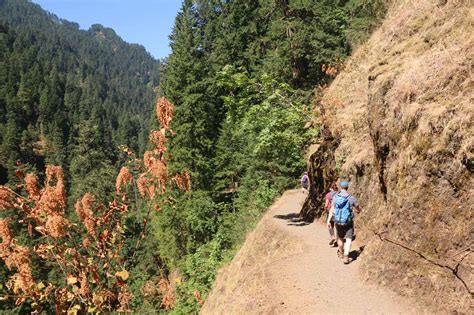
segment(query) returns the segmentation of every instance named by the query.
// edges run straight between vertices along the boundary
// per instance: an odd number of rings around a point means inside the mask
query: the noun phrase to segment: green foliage
[[[218,172],[216,172],[216,184],[218,189],[231,189],[240,186],[242,178],[249,174],[253,177],[267,180],[271,186],[279,190],[288,186],[292,178],[298,175],[304,166],[302,154],[305,145],[309,139],[304,129],[304,106],[295,100],[295,92],[289,85],[278,82],[267,75],[254,79],[244,72],[240,72],[228,65],[219,74],[218,83],[229,93],[223,97],[227,111],[227,115],[222,128],[222,135],[218,141],[216,164]]]
[[[153,237],[156,232],[154,231],[152,226],[149,226],[145,232],[148,236],[141,244],[135,255],[137,259],[131,262],[133,264],[129,267],[130,275],[130,288],[134,295],[130,308],[143,311],[147,310],[150,311],[156,310],[157,305],[149,302],[145,297],[143,292],[143,288],[147,281],[163,274],[164,265],[160,258],[159,254],[156,252],[159,242],[157,238]],[[128,232],[129,241],[127,242],[127,246],[124,250],[130,254],[134,252],[135,250],[137,238],[141,231],[141,225],[143,218],[135,213],[129,217],[127,224],[130,228]]]
[[[172,313],[181,314],[187,314],[198,311],[200,306],[198,301],[194,295],[196,290],[200,293],[203,300],[205,300],[209,289],[215,281],[216,271],[222,264],[223,256],[225,252],[225,239],[222,233],[217,233],[212,241],[200,247],[195,253],[187,255],[184,259],[180,267],[186,280],[181,283],[177,288],[177,303]]]
[[[72,156],[69,167],[71,178],[71,185],[70,196],[73,201],[80,199],[84,194],[92,190],[97,199],[105,203],[113,198],[115,191],[114,180],[117,174],[115,169],[105,153],[102,148],[102,140],[100,136],[98,125],[91,121],[86,121],[77,129],[77,135],[71,149]]]
[[[353,48],[364,42],[368,37],[373,29],[377,26],[386,13],[387,7],[386,1],[380,0],[350,0],[345,4],[345,9],[349,18],[349,25],[345,32],[347,38]]]
[[[177,134],[170,142],[170,149],[173,153],[173,159],[170,164],[170,170],[184,170],[189,171],[193,179],[193,186],[196,190],[209,186],[208,180],[212,173],[211,168],[207,160],[213,154],[212,149],[216,134],[216,125],[219,121],[216,105],[213,101],[209,85],[206,81],[207,67],[201,47],[201,37],[195,26],[199,20],[195,7],[191,1],[184,1],[182,9],[176,18],[174,29],[170,37],[173,52],[167,61],[164,78],[161,85],[162,92],[175,106],[175,118],[172,124],[172,128]]]
[[[212,236],[216,233],[218,226],[218,209],[208,192],[202,191],[194,191],[176,197],[174,204],[167,204],[162,207],[161,211],[154,216],[154,224],[157,237],[160,241],[158,249],[163,260],[172,268],[176,266],[180,257],[184,256],[188,253],[194,253],[198,248],[211,240]]]
[[[336,63],[348,56],[349,51],[344,34],[344,30],[347,26],[348,18],[340,1],[314,0],[300,0],[298,1],[263,1],[266,10],[271,17],[269,28],[266,38],[269,44],[269,48],[265,57],[264,69],[274,77],[290,83],[296,88],[309,89],[313,88],[315,84],[323,82],[329,79],[322,69],[322,65]]]

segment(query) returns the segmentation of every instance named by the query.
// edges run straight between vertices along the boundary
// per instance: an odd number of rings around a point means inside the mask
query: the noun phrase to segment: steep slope
[[[474,8],[468,1],[399,1],[391,7],[384,22],[365,45],[359,48],[316,105],[317,116],[315,123],[323,126],[321,141],[310,153],[310,174],[314,185],[301,213],[307,220],[321,215],[322,193],[328,189],[331,182],[342,178],[350,180],[352,193],[360,197],[364,210],[358,221],[363,241],[367,243],[362,268],[368,278],[390,286],[402,294],[419,298],[439,311],[472,312],[474,282],[472,249],[474,238],[473,222],[474,188],[474,146],[473,107],[474,89],[472,75],[474,56],[473,20]]]

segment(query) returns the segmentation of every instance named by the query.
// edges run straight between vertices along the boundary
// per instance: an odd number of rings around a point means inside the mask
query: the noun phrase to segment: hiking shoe
[[[336,242],[336,240],[332,239],[329,243],[330,246],[334,246],[334,245]]]
[[[344,256],[343,261],[344,264],[349,264],[350,263],[350,259],[349,256]]]
[[[343,252],[338,250],[337,254],[339,259],[340,257],[342,259],[344,257]]]

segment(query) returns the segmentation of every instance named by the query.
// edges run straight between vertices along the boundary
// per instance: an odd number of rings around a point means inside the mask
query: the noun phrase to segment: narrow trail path
[[[347,266],[337,257],[336,248],[329,247],[327,227],[320,223],[308,224],[298,219],[298,213],[306,196],[298,190],[292,190],[286,192],[268,211],[253,233],[247,239],[244,245],[230,265],[219,272],[215,287],[211,292],[202,310],[202,314],[356,314],[417,314],[421,313],[412,305],[384,289],[363,283],[359,277],[357,271],[360,260],[356,257],[359,246],[356,241],[352,247],[355,260]]]

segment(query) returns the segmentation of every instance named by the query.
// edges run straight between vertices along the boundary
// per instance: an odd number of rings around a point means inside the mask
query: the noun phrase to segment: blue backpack
[[[350,196],[350,195],[346,197],[343,197],[338,194],[335,195],[336,201],[335,199],[334,216],[334,220],[335,224],[341,225],[345,225],[349,224],[352,220],[352,212],[349,200]]]

